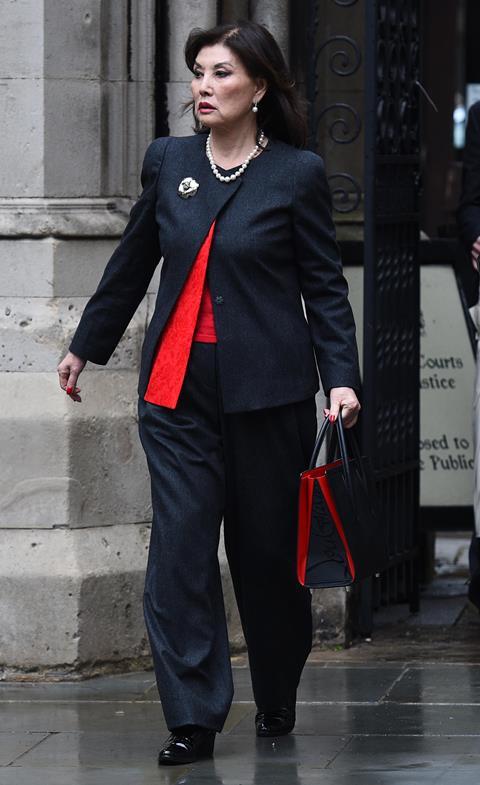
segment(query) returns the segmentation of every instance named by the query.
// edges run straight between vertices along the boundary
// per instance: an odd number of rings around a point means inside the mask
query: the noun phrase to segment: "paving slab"
[[[17,758],[25,753],[37,745],[42,741],[48,737],[48,734],[27,732],[12,733],[0,731],[0,766],[7,766]]]
[[[396,702],[439,703],[473,703],[480,704],[480,665],[474,666],[456,665],[437,665],[426,668],[413,667],[407,668],[389,693],[389,699]]]
[[[142,768],[128,767],[115,767],[102,769],[70,767],[61,768],[51,767],[40,770],[36,768],[22,767],[11,767],[0,769],[0,785],[177,785],[181,774],[177,771],[159,772],[158,769],[146,770]]]
[[[148,733],[137,734],[89,733],[64,733],[52,734],[30,752],[22,756],[21,766],[42,769],[53,766],[62,768],[77,767],[99,768],[126,767],[141,767],[144,771],[158,770],[156,759],[163,737],[155,729]],[[302,764],[324,769],[348,743],[349,738],[329,736],[316,737],[314,746],[306,736],[290,736],[277,739],[257,739],[252,731],[247,738],[233,734],[221,734],[216,738],[215,765],[222,776],[226,776],[233,768],[243,766],[245,772],[250,764],[293,764],[300,760]]]
[[[93,701],[65,703],[34,701],[30,703],[5,703],[0,706],[2,730],[14,731],[59,732],[71,732],[88,731],[121,733],[126,732],[140,734],[157,727],[160,733],[164,733],[166,728],[160,704],[152,703],[122,703]]]
[[[407,736],[395,737],[357,736],[351,737],[329,765],[331,769],[353,770],[401,770],[428,768],[442,770],[463,765],[480,765],[480,755],[479,738],[462,736],[453,737],[445,736],[437,737]]]
[[[154,687],[157,701],[159,693],[156,689],[154,674],[150,671],[136,673],[96,677],[82,681],[34,682],[0,682],[0,706],[2,701],[38,701],[52,700],[57,701],[94,700],[128,701],[143,699],[150,690]]]
[[[334,669],[312,665],[307,665],[304,670],[297,697],[299,702],[331,701],[339,702],[378,701],[385,695],[404,671],[404,666],[381,666],[362,669],[346,666],[340,666]],[[249,668],[235,668],[235,700],[253,700]]]
[[[420,705],[385,703],[377,704],[349,704],[301,705],[297,707],[297,720],[294,734],[315,736],[322,735],[400,736],[409,735],[472,735],[477,737],[480,745],[480,727],[478,706],[432,705]],[[251,734],[251,722],[248,714],[234,729],[237,734]]]

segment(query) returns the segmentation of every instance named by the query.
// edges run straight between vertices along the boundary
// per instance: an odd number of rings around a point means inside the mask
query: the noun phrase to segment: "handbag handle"
[[[342,470],[349,494],[352,500],[355,500],[354,488],[351,475],[345,436],[341,413],[341,410],[338,416],[334,423],[330,423],[328,416],[326,416],[320,428],[313,450],[310,462],[308,469],[310,470],[315,468],[319,453],[329,429],[331,427],[335,428],[336,432],[342,465]],[[359,457],[358,447],[353,437],[351,442],[355,444],[353,450],[356,454],[355,457]]]
[[[318,458],[319,453],[324,441],[330,424],[328,417],[326,415],[317,435],[308,469],[311,470],[315,468]]]

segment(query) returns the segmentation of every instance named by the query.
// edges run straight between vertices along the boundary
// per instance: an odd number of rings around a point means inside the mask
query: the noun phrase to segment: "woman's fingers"
[[[325,416],[329,416],[331,422],[336,420],[341,408],[342,414],[342,421],[346,428],[352,427],[357,421],[360,408],[360,404],[356,395],[353,389],[345,387],[333,388],[330,391],[330,409],[324,409]]]
[[[80,402],[82,400],[79,394],[81,388],[75,387],[69,395],[70,398],[75,401]]]
[[[342,409],[342,420],[346,428],[353,427],[356,423],[358,419],[358,409],[349,408],[345,404]]]
[[[76,369],[70,368],[69,376],[67,381],[66,390],[67,394],[72,394],[76,387],[77,380],[79,375],[79,373]]]
[[[72,400],[81,402],[80,389],[77,385],[78,377],[85,366],[86,362],[72,353],[70,351],[57,367],[60,387],[67,393]]]
[[[68,379],[70,372],[68,369],[62,370],[64,369],[61,370],[59,365],[58,370],[59,383],[61,388],[61,389],[66,390]]]

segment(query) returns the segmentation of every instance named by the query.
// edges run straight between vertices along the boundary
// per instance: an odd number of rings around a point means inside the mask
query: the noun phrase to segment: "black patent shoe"
[[[192,725],[175,729],[167,740],[164,747],[159,751],[158,761],[159,765],[177,765],[193,763],[198,760],[213,757],[213,751],[216,731]]]
[[[295,711],[286,707],[281,707],[275,710],[259,711],[256,715],[255,719],[256,735],[259,737],[270,737],[290,734],[295,725]]]

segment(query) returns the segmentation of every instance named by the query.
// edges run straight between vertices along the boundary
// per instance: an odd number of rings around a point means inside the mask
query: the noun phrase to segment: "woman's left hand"
[[[360,408],[360,404],[356,395],[353,389],[346,387],[339,387],[330,389],[330,409],[325,408],[324,411],[325,416],[329,416],[331,422],[334,422],[338,416],[340,409],[342,410],[342,421],[346,428],[354,426],[357,421]]]

